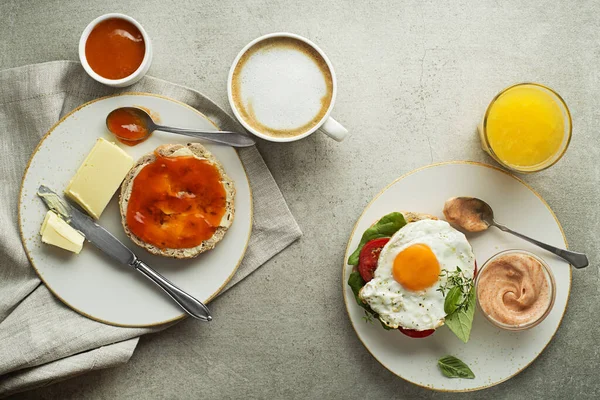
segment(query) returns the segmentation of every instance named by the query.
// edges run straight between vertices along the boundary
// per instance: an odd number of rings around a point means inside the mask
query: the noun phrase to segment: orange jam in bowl
[[[548,168],[560,159],[566,150],[570,141],[572,129],[570,112],[564,100],[553,90],[542,85],[531,83],[524,83],[512,86],[504,90],[495,97],[489,105],[479,130],[483,149],[491,155],[495,160],[508,169],[518,172],[535,172]]]
[[[222,218],[226,211],[226,193],[218,167],[205,159],[199,159],[193,156],[164,157],[155,151],[156,160],[143,167],[135,178],[127,207],[126,218],[130,231],[140,239],[159,248],[183,249],[192,248],[211,238],[220,224]]]
[[[124,87],[132,85],[141,79],[149,70],[152,60],[152,46],[149,36],[139,22],[127,15],[116,13],[110,13],[98,17],[88,24],[82,33],[79,42],[79,58],[86,73],[95,80],[105,85],[113,87]]]
[[[93,28],[88,37],[85,46],[85,53],[87,61],[91,68],[99,75],[105,78],[114,80],[124,78],[134,73],[141,66],[145,53],[145,43],[141,32],[134,24],[124,19],[118,18],[111,18],[100,22]]]

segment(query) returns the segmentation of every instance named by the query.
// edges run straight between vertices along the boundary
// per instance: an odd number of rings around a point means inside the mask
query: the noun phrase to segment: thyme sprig
[[[446,278],[445,283],[437,289],[446,298],[445,305],[445,310],[448,314],[458,310],[467,309],[469,301],[469,294],[473,286],[473,279],[465,277],[464,272],[457,266],[455,271],[450,272],[444,268],[441,272],[440,278]]]

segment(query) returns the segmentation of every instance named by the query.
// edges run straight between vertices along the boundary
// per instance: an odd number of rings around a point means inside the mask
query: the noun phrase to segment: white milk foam
[[[239,82],[240,98],[244,108],[254,114],[254,118],[260,123],[272,129],[281,130],[290,130],[299,128],[311,122],[322,109],[322,98],[328,94],[327,78],[317,64],[314,58],[295,48],[288,46],[272,46],[259,50],[250,56],[239,72]]]

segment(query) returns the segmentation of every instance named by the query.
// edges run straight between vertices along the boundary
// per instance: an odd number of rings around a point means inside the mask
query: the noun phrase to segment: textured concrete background
[[[187,320],[164,332],[143,338],[127,366],[97,372],[17,396],[22,399],[113,398],[447,398],[598,398],[600,351],[597,323],[600,319],[599,247],[600,149],[598,144],[600,39],[600,4],[595,1],[453,1],[451,6],[439,1],[304,1],[296,3],[275,1],[167,1],[163,0],[78,2],[0,0],[0,69],[58,59],[77,59],[78,36],[91,19],[108,12],[124,12],[139,20],[152,38],[155,54],[150,74],[201,91],[229,111],[225,84],[230,63],[245,44],[256,37],[273,31],[290,31],[309,37],[323,48],[336,68],[340,90],[333,115],[354,134],[341,145],[319,134],[289,145],[261,142],[258,146],[306,236],[211,305],[216,319],[209,326]],[[562,223],[572,248],[589,253],[592,264],[587,270],[574,271],[572,293],[566,316],[554,340],[534,364],[510,381],[482,392],[457,395],[430,392],[405,382],[383,368],[361,345],[349,323],[340,291],[343,254],[352,225],[370,199],[399,175],[432,162],[463,159],[492,162],[479,148],[475,127],[491,97],[502,88],[518,81],[538,81],[551,86],[564,96],[574,116],[574,136],[565,158],[550,170],[524,178],[548,201]]]

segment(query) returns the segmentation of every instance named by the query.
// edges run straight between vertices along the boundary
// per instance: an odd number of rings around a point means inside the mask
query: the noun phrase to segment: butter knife
[[[135,254],[113,235],[82,212],[65,201],[45,185],[40,185],[37,194],[44,202],[47,207],[61,216],[69,225],[83,233],[89,242],[116,261],[131,267],[152,281],[171,297],[186,313],[195,318],[204,321],[211,321],[212,317],[209,310],[203,303],[182,290],[142,261],[137,258]]]

